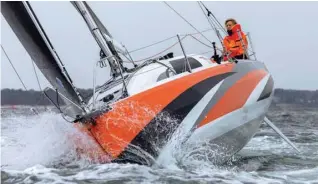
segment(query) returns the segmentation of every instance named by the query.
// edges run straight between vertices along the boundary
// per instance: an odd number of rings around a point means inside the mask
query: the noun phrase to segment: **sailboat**
[[[29,2],[1,2],[1,10],[4,17],[37,66],[52,86],[57,95],[67,106],[62,107],[51,99],[65,117],[72,118],[71,122],[97,146],[92,151],[102,162],[133,163],[148,165],[154,164],[159,157],[168,150],[171,142],[178,137],[183,145],[192,146],[199,146],[207,143],[218,146],[212,148],[220,154],[214,155],[216,160],[226,161],[245,146],[255,134],[264,121],[272,127],[286,140],[295,147],[265,116],[273,98],[274,80],[264,63],[255,59],[238,59],[234,62],[223,62],[219,64],[202,55],[189,55],[185,53],[181,40],[178,39],[184,55],[179,56],[169,53],[163,56],[150,59],[139,65],[134,64],[134,68],[128,69],[123,66],[123,58],[119,55],[127,55],[127,51],[115,40],[86,2],[72,2],[73,6],[79,12],[100,48],[102,57],[99,62],[110,68],[111,78],[101,86],[94,86],[93,96],[86,102],[78,91],[40,23]],[[85,153],[90,150],[81,150]]]

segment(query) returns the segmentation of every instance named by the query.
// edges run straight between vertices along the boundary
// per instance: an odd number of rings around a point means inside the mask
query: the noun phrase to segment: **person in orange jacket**
[[[227,60],[227,57],[231,58],[240,59],[247,59],[247,50],[248,44],[246,36],[241,29],[241,25],[237,23],[235,19],[226,19],[225,24],[228,34],[223,40],[224,48],[224,60]]]

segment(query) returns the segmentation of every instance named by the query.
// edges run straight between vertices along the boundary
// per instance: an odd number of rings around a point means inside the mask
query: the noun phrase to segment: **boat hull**
[[[273,87],[273,80],[263,64],[259,62],[245,61],[238,64],[229,63],[202,69],[159,85],[117,102],[111,106],[111,110],[101,113],[92,119],[92,123],[87,123],[83,125],[89,130],[89,136],[93,137],[96,142],[109,158],[112,162],[125,163],[134,163],[150,165],[160,159],[164,153],[171,149],[171,145],[176,144],[175,140],[178,138],[179,142],[188,145],[202,144],[199,141],[208,141],[217,145],[226,145],[224,148],[226,154],[231,155],[238,151],[247,143],[257,130],[267,110],[271,100]],[[237,111],[252,111],[254,104],[264,104],[258,113],[254,113],[254,119],[245,118],[249,113],[234,113]],[[222,126],[226,125],[231,128],[226,131],[222,132]],[[234,120],[234,122],[228,121],[227,119]]]
[[[266,113],[271,101],[270,96],[270,98],[260,102],[241,108],[230,113],[206,125],[195,130],[190,137],[183,145],[181,149],[185,154],[183,155],[182,159],[190,159],[207,160],[213,163],[217,164],[221,164],[229,160],[232,156],[243,148],[250,140],[255,134],[258,130],[260,126],[263,122]]]

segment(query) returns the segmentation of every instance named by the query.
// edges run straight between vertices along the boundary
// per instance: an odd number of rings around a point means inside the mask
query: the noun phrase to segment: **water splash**
[[[80,133],[73,127],[73,125],[65,121],[60,115],[53,112],[46,112],[39,115],[23,116],[13,116],[5,118],[2,118],[1,127],[2,132],[1,143],[2,153],[1,157],[2,163],[1,162],[2,168],[15,169],[24,169],[38,164],[47,165],[51,165],[63,163],[68,163],[77,158],[73,142],[70,140],[70,136],[75,135]]]
[[[1,142],[2,150],[2,182],[15,183],[88,183],[108,182],[121,183],[197,183],[287,183],[291,182],[298,183],[313,183],[317,182],[318,162],[317,141],[304,143],[298,139],[303,139],[302,136],[295,136],[296,141],[304,155],[297,157],[293,151],[282,141],[267,129],[259,134],[246,146],[245,150],[248,151],[248,155],[233,161],[230,165],[226,165],[225,167],[215,166],[205,160],[200,160],[200,154],[196,154],[196,151],[208,149],[200,146],[196,149],[190,148],[188,153],[181,149],[180,154],[178,152],[178,144],[171,155],[167,155],[167,159],[175,160],[172,166],[162,167],[149,167],[132,164],[80,164],[83,160],[77,160],[75,155],[72,156],[72,142],[66,134],[76,133],[76,129],[70,124],[64,121],[59,115],[52,113],[45,113],[38,116],[25,116],[21,115],[2,118],[1,126],[2,132]],[[295,126],[291,123],[292,128],[297,130],[299,134],[304,131],[297,122]],[[301,125],[310,125],[318,121],[309,121]],[[59,167],[55,167],[54,163],[61,163],[65,165]],[[312,131],[317,131],[313,127]],[[176,143],[180,143],[177,138]],[[191,155],[197,155],[192,158]],[[54,149],[50,148],[55,145]],[[19,159],[14,160],[17,156]]]

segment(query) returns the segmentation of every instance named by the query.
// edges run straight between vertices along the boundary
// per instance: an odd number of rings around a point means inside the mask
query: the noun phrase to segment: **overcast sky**
[[[318,89],[318,39],[318,26],[317,22],[318,12],[318,2],[204,2],[208,7],[223,24],[224,20],[229,17],[234,18],[241,24],[244,32],[251,32],[253,43],[259,60],[265,62],[274,78],[276,88],[306,89],[313,90]],[[116,40],[125,44],[129,51],[177,34],[196,32],[162,2],[88,2]],[[76,86],[82,88],[91,88],[93,79],[93,65],[99,58],[99,48],[91,35],[82,18],[69,2],[32,2],[31,4],[50,39],[65,65]],[[30,58],[3,17],[1,15],[1,42],[22,78],[28,89],[38,89]],[[211,28],[196,2],[170,2],[168,3],[200,30]],[[22,86],[2,51],[1,52],[1,88],[22,88]],[[140,52],[133,53],[133,58],[138,59],[155,54],[172,44],[177,40],[172,40]],[[192,40],[185,40],[187,53],[202,53],[210,49],[203,46]],[[106,70],[98,69],[98,82],[102,83],[108,75]],[[39,71],[41,85],[47,86],[48,82]],[[217,40],[212,31],[205,34],[210,40]],[[181,54],[180,48],[173,49],[177,54]]]

